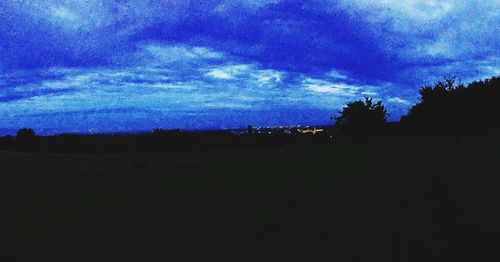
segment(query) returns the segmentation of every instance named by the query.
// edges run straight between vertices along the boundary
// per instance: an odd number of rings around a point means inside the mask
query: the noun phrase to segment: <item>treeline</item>
[[[500,133],[500,77],[494,77],[490,79],[475,81],[467,86],[456,82],[456,78],[447,78],[432,85],[426,85],[420,89],[420,101],[411,107],[408,114],[404,115],[399,122],[387,123],[387,112],[381,101],[375,103],[371,98],[352,102],[342,109],[339,116],[335,117],[336,122],[332,131],[335,137],[361,137],[404,136],[427,135],[433,136],[478,135],[494,135]]]
[[[409,130],[416,133],[459,134],[478,134],[493,133],[500,130],[500,77],[496,77],[483,81],[476,81],[466,86],[462,84],[456,84],[455,78],[449,78],[431,85],[423,87],[420,91],[421,98],[419,103],[415,105],[410,109],[408,114],[401,119],[401,123]]]
[[[216,131],[188,132],[180,130],[163,130],[157,129],[150,133],[114,135],[109,134],[91,135],[83,135],[65,134],[54,136],[36,136],[33,130],[24,128],[18,131],[16,137],[6,137],[0,138],[0,150],[38,152],[59,152],[63,153],[70,152],[93,153],[102,152],[100,153],[127,152],[153,152],[172,151],[195,150],[218,150],[251,148],[281,146],[286,145],[297,145],[315,143],[324,143],[327,139],[326,134],[320,135],[285,135],[282,133],[261,134],[253,133],[234,134],[227,131]]]

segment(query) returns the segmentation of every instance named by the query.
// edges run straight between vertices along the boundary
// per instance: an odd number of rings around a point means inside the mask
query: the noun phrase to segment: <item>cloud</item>
[[[139,63],[143,63],[166,64],[176,62],[183,62],[201,60],[219,60],[225,57],[222,53],[209,48],[203,47],[189,47],[182,45],[171,46],[167,46],[155,43],[156,44],[143,44],[138,47],[139,50],[137,51],[136,56],[133,62]]]
[[[436,63],[415,63],[401,71],[396,73],[397,78],[401,79],[400,81],[408,85],[411,83],[417,83],[419,84],[414,84],[415,88],[440,80],[447,76],[455,76],[464,83],[468,83],[475,80],[488,78],[499,75],[498,67],[500,69],[500,57],[490,56],[479,59],[475,59],[451,61]]]
[[[447,63],[483,59],[491,56],[498,57],[499,34],[493,32],[500,19],[496,11],[500,6],[498,1],[491,0],[483,1],[479,4],[455,0],[433,1],[404,0],[316,1],[270,0],[215,0],[205,1],[127,0],[123,1],[83,0],[25,1],[2,1],[0,7],[0,45],[3,55],[0,59],[0,68],[7,69],[82,66],[94,67],[115,64],[119,66],[144,57],[136,56],[138,50],[147,56],[158,56],[173,60],[177,54],[181,56],[198,56],[215,55],[214,59],[225,59],[218,54],[205,52],[223,52],[231,56],[248,59],[274,69],[305,73],[324,72],[335,67],[338,71],[335,77],[342,79],[348,76],[376,81],[389,81],[402,83],[407,87],[424,84],[415,80],[410,83],[404,79],[410,76],[415,63]],[[150,43],[156,41],[174,46],[169,50],[154,49],[160,45]],[[208,50],[182,50],[186,46],[203,46]]]
[[[332,70],[328,72],[327,75],[332,78],[340,80],[344,80],[348,79],[348,76],[343,72],[341,72],[337,70]]]
[[[274,86],[279,84],[283,82],[284,78],[286,77],[286,73],[280,71],[269,69],[265,70],[259,70],[253,73],[251,76],[257,80],[258,86]]]
[[[67,8],[60,6],[56,6],[58,7],[51,7],[51,15],[55,22],[59,22],[60,21],[63,25],[71,27],[77,27],[79,23],[80,23],[82,19],[76,13],[72,11]]]
[[[304,89],[317,93],[322,93],[333,94],[341,96],[354,96],[359,91],[359,87],[346,84],[342,83],[334,83],[320,79],[306,78],[302,81],[302,85],[306,88]]]
[[[387,99],[387,102],[392,103],[397,103],[405,105],[411,105],[411,102],[408,101],[404,99],[397,97],[391,97]]]
[[[225,71],[218,69],[211,69],[206,75],[213,78],[218,79],[231,79],[234,77],[231,74]]]
[[[220,65],[212,66],[205,75],[206,77],[211,78],[217,80],[229,80],[239,82],[245,82],[244,86],[248,86],[256,88],[261,87],[276,87],[282,84],[286,77],[287,73],[283,71],[271,69],[265,69],[261,68],[258,64],[224,64]]]
[[[408,58],[421,59],[425,57],[465,58],[487,52],[491,52],[491,48],[496,49],[499,38],[498,34],[493,33],[495,29],[491,25],[500,22],[500,16],[497,11],[500,7],[500,3],[496,1],[483,1],[479,4],[475,2],[455,0],[431,1],[406,0],[402,1],[382,1],[366,0],[364,1],[341,1],[343,6],[351,12],[358,15],[365,15],[369,18],[364,21],[374,37],[381,37],[377,43],[390,49],[397,48],[396,53]]]
[[[150,53],[155,54],[143,60],[143,64],[132,64],[122,67],[73,68],[55,67],[48,69],[17,71],[1,75],[2,91],[0,97],[0,113],[5,117],[0,120],[1,127],[12,128],[27,125],[43,129],[66,130],[66,125],[76,125],[87,130],[99,122],[106,123],[108,129],[122,130],[124,122],[114,120],[115,117],[128,118],[130,122],[137,121],[150,125],[158,121],[147,119],[161,116],[183,122],[182,117],[198,117],[214,114],[210,119],[223,121],[225,127],[239,127],[249,124],[241,122],[252,120],[245,118],[228,122],[228,118],[237,114],[250,114],[259,119],[259,123],[279,123],[278,119],[284,123],[298,123],[298,119],[312,123],[325,123],[329,121],[329,116],[351,100],[362,98],[365,94],[373,94],[380,98],[388,98],[392,94],[385,85],[375,86],[364,84],[353,78],[338,80],[331,77],[332,69],[322,75],[310,76],[293,72],[266,68],[258,63],[241,63],[237,60],[227,61],[218,57],[232,57],[222,52],[216,52],[207,47],[191,47],[153,43],[138,50],[138,54]],[[287,121],[283,112],[294,112]],[[169,57],[172,50],[177,50],[175,56]],[[226,74],[231,77],[222,77],[215,72]],[[69,118],[62,122],[64,114]],[[198,123],[199,128],[208,128]],[[388,90],[386,94],[381,90]],[[407,105],[401,104],[400,108]]]
[[[223,79],[227,80],[230,79],[235,79],[233,78],[243,75],[241,74],[245,74],[247,75],[250,70],[253,69],[251,65],[243,64],[239,64],[241,65],[230,65],[220,66],[210,69],[206,74],[206,76],[211,77],[217,79]]]
[[[316,1],[274,0],[210,0],[206,1],[136,0],[113,1],[97,0],[40,0],[0,1],[0,96],[2,112],[21,117],[14,108],[24,108],[26,116],[52,107],[52,113],[89,108],[99,113],[123,105],[128,110],[141,112],[130,117],[137,118],[149,110],[194,112],[243,109],[264,110],[276,108],[285,112],[298,107],[303,117],[308,109],[335,110],[348,101],[366,96],[387,100],[395,118],[409,106],[401,101],[415,102],[420,86],[440,79],[445,75],[454,75],[466,82],[500,74],[499,37],[495,25],[500,23],[498,1],[488,0],[478,2],[454,0],[432,1],[402,0]]]

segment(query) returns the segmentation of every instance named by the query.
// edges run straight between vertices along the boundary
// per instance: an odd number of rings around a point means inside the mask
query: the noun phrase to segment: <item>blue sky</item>
[[[11,133],[22,127],[31,127],[43,134],[66,132],[126,132],[164,128],[204,129],[244,127],[249,124],[262,125],[325,124],[347,102],[367,96],[383,100],[393,120],[397,120],[418,98],[418,87],[448,75],[458,76],[463,82],[500,75],[499,38],[500,2],[495,0],[474,1],[452,0],[362,0],[356,1],[334,0],[208,0],[204,1],[178,0],[5,0],[0,3],[0,133]]]

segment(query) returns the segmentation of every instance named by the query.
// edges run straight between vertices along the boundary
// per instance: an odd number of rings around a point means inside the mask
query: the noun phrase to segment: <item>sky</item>
[[[368,96],[383,101],[389,112],[391,120],[396,120],[418,101],[418,88],[448,76],[455,76],[464,83],[500,75],[500,1],[431,0],[187,0],[4,0],[0,2],[0,134],[13,134],[19,128],[30,127],[40,134],[129,132],[148,131],[154,128],[211,129],[258,126],[312,125],[331,124],[331,120],[347,102]]]

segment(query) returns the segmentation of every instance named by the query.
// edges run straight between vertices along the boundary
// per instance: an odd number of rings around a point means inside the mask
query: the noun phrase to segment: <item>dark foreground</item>
[[[426,139],[410,142],[396,139],[388,141],[348,143],[335,145],[312,145],[266,149],[153,153],[99,154],[0,153],[0,205],[0,261],[242,261],[498,261],[500,252],[500,139]]]

